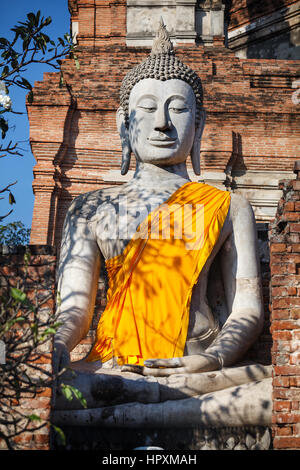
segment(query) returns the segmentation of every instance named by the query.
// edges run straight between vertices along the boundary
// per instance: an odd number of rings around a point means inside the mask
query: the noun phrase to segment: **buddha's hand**
[[[144,367],[140,367],[135,370],[135,366],[126,365],[121,369],[124,371],[136,372],[146,376],[154,376],[158,377],[167,376],[178,374],[196,373],[207,372],[221,369],[222,365],[220,359],[216,356],[212,354],[205,354],[186,356],[178,358],[166,359],[150,359],[144,361]]]
[[[70,354],[67,348],[64,343],[60,342],[54,342],[53,359],[53,375],[55,376],[64,369],[68,367],[69,367],[70,361]]]

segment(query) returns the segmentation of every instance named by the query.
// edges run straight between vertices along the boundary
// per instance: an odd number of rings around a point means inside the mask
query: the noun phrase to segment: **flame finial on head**
[[[160,54],[165,54],[174,55],[173,45],[171,41],[165,25],[162,17],[160,18],[159,27],[157,31],[156,36],[156,37],[153,43],[151,54],[151,56],[154,56]]]

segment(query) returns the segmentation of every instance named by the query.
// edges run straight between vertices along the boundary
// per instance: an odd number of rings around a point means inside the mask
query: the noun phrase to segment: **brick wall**
[[[32,150],[37,162],[34,171],[33,187],[35,198],[31,235],[31,244],[51,244],[59,247],[64,217],[73,198],[81,193],[117,184],[116,178],[111,178],[109,170],[120,171],[121,147],[115,121],[116,111],[119,105],[119,91],[121,82],[127,71],[140,62],[149,54],[149,49],[126,47],[126,0],[69,0],[71,20],[79,23],[77,54],[80,68],[76,68],[74,60],[67,58],[63,63],[64,86],[60,88],[60,73],[45,73],[43,82],[35,82],[33,103],[27,105],[30,127],[30,139]],[[198,72],[202,80],[204,91],[204,105],[207,111],[207,120],[202,140],[201,157],[201,172],[224,172],[234,152],[234,136],[240,135],[240,149],[235,164],[234,172],[290,170],[299,150],[297,146],[299,118],[296,107],[292,102],[293,84],[299,77],[298,61],[287,61],[240,59],[216,40],[213,48],[189,44],[176,47],[176,52],[180,58]],[[245,1],[232,7],[246,8]],[[133,158],[131,169],[135,169]]]
[[[299,0],[263,0],[265,1],[257,0],[233,0],[230,2],[229,13],[230,20],[229,25],[229,31],[236,28],[249,24],[253,21],[258,19],[263,16],[271,14],[278,10],[283,9],[297,2]]]
[[[120,171],[121,147],[115,121],[116,110],[119,105],[119,90],[122,78],[131,67],[141,61],[150,51],[145,49],[133,50],[123,45],[106,45],[93,49],[83,48],[78,50],[79,71],[71,59],[65,59],[62,68],[67,86],[59,89],[59,74],[51,73],[44,74],[44,81],[35,83],[33,104],[27,105],[30,125],[30,141],[36,161],[33,186],[35,198],[31,237],[31,244],[55,244],[59,247],[63,220],[67,209],[74,197],[80,193],[116,184],[110,177],[110,170]],[[207,119],[202,141],[201,156],[201,171],[223,172],[233,154],[234,135],[240,135],[240,151],[234,168],[238,172],[257,171],[292,170],[293,162],[299,151],[297,147],[299,116],[291,98],[295,89],[291,86],[298,75],[298,65],[295,61],[251,60],[240,60],[230,51],[222,47],[207,48],[193,46],[177,48],[177,54],[201,75],[204,89],[204,105],[207,111]]]
[[[270,248],[271,256],[270,260],[271,272],[271,330],[273,339],[272,360],[274,368],[273,377],[273,444],[275,449],[300,449],[300,316],[300,162],[296,162],[297,179],[290,181],[284,181],[279,185],[283,191],[283,196],[279,203],[276,219],[270,228]]]
[[[74,0],[68,2],[73,21],[79,21],[79,28],[78,39],[83,46],[88,47],[93,47],[96,45],[102,44],[108,41],[111,43],[117,43],[124,42],[126,34],[126,0],[81,0],[73,1]]]
[[[56,255],[53,247],[45,246],[30,246],[30,259],[25,262],[24,257],[25,253],[28,260],[28,248],[21,246],[13,247],[0,246],[0,296],[5,295],[10,286],[22,288],[34,307],[38,302],[38,318],[43,321],[55,312],[54,294]],[[41,418],[41,422],[33,421],[26,432],[19,432],[23,427],[19,429],[16,437],[11,440],[11,444],[18,449],[48,450],[50,448],[49,425],[51,402],[51,387],[38,388],[37,393],[23,392],[18,400],[16,396],[12,399],[8,400],[8,404],[14,409],[10,416],[17,416],[19,412],[27,416],[35,414]],[[45,378],[44,371],[51,374],[52,370],[51,362],[52,358],[52,339],[34,349],[34,355],[30,354],[26,363],[42,369],[40,371],[29,368],[29,374],[32,379]],[[28,333],[30,327],[28,321],[13,324],[10,331],[19,348],[22,340]],[[30,313],[25,316],[32,324],[35,320]],[[10,353],[6,359],[7,365],[13,364]],[[6,449],[5,441],[0,439],[0,449]],[[44,423],[48,423],[44,427],[38,428]],[[0,396],[3,400],[3,389]],[[24,310],[21,310],[21,315],[24,315]],[[1,408],[5,404],[2,402]]]

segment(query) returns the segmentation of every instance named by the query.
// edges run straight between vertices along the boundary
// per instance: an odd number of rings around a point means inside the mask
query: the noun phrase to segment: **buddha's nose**
[[[155,118],[154,129],[158,131],[164,131],[170,129],[172,125],[168,112],[168,110],[163,106],[159,107],[158,107],[155,114]]]

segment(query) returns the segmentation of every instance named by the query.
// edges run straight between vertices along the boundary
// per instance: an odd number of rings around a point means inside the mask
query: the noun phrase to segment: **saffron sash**
[[[104,362],[114,357],[119,364],[132,364],[143,365],[145,359],[183,357],[189,322],[189,311],[192,289],[218,238],[227,215],[230,203],[230,194],[205,184],[190,182],[181,187],[163,204],[149,214],[121,254],[106,261],[109,283],[106,308],[101,317],[97,329],[96,341],[86,361],[100,360]]]

